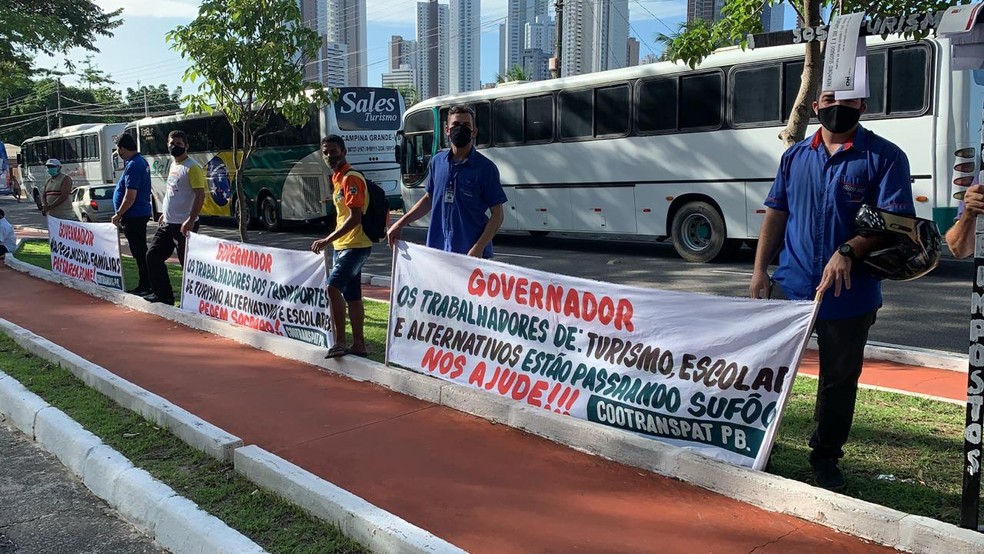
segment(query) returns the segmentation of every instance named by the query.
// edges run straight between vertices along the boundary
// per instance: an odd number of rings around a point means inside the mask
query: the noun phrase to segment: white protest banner
[[[737,299],[644,289],[563,276],[440,251],[415,244],[400,243],[395,253],[388,345],[389,362],[539,408],[615,427],[698,451],[724,461],[760,469],[764,466],[808,336],[814,312],[814,303]]]
[[[124,290],[124,283],[121,260],[118,230],[116,226],[110,223],[92,223],[64,220],[47,215],[52,272],[84,281],[119,290]]]
[[[864,18],[864,12],[837,16],[831,21],[827,41],[822,79],[822,91],[853,91],[856,87],[857,55],[864,52],[863,47],[866,43],[859,37],[860,27]],[[855,99],[860,96],[850,96]]]
[[[325,272],[323,257],[308,251],[289,250],[244,244],[192,233],[188,237],[182,286],[181,309],[326,348],[332,344],[327,296],[324,288]]]

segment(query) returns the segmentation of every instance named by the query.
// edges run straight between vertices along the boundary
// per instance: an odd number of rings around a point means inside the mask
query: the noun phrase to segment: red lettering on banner
[[[60,223],[59,228],[59,237],[71,241],[88,246],[92,246],[94,243],[94,233],[91,231],[78,226],[64,223]]]
[[[272,272],[272,264],[273,258],[272,254],[266,253],[262,253],[230,243],[219,243],[215,260],[268,273]]]
[[[201,299],[198,308],[199,313],[207,316],[225,321],[228,320],[229,313],[227,307],[210,303]]]
[[[502,298],[508,301],[513,301],[519,305],[561,314],[587,322],[596,321],[605,326],[613,326],[619,330],[634,331],[634,324],[632,318],[634,311],[631,302],[626,299],[614,299],[607,295],[599,297],[589,291],[582,292],[573,288],[566,289],[562,286],[552,284],[545,286],[538,282],[502,273],[492,273],[485,275],[480,268],[475,268],[468,277],[467,292],[475,297]]]
[[[233,310],[231,313],[230,321],[239,325],[273,334],[279,334],[279,321],[276,325],[268,320],[249,314]]]
[[[432,346],[425,353],[421,362],[421,367],[432,373],[437,370],[440,374],[453,379],[457,378],[463,373],[466,360],[465,356],[461,355],[455,356],[454,352],[447,352]]]
[[[70,277],[89,282],[95,282],[95,272],[94,268],[89,268],[76,264],[71,261],[61,257],[55,257],[52,262],[52,271]]]

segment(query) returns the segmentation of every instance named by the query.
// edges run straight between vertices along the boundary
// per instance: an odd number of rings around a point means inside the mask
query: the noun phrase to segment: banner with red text
[[[124,290],[124,285],[118,231],[117,227],[110,223],[92,223],[59,219],[51,216],[47,216],[52,272],[80,280],[119,290]]]
[[[182,289],[181,309],[323,347],[332,346],[327,296],[324,288],[325,278],[324,257],[309,251],[288,250],[244,244],[193,233],[188,238]]]
[[[395,253],[388,345],[388,360],[411,369],[547,410],[634,432],[739,465],[761,468],[765,465],[788,394],[806,343],[814,314],[814,303],[730,298],[629,287],[553,274],[450,253],[402,242]]]

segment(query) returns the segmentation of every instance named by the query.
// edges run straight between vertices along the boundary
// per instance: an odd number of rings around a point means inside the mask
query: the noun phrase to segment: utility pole
[[[551,78],[559,78],[561,71],[562,48],[563,32],[563,16],[564,0],[555,0],[556,20],[555,52],[553,59],[550,60],[550,66]]]
[[[57,106],[58,128],[63,128],[63,118],[61,108],[60,80],[61,79],[57,79],[56,82]]]
[[[45,116],[47,129],[47,133],[50,134],[51,130],[50,123],[49,110],[46,105],[45,110]]]
[[[149,108],[148,101],[147,90],[148,89],[144,88],[143,93],[144,99],[145,117],[149,117]]]

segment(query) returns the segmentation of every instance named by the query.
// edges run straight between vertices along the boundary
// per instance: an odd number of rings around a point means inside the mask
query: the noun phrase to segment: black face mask
[[[170,154],[174,157],[180,157],[185,154],[187,148],[179,146],[172,146],[169,150]]]
[[[472,136],[472,129],[462,125],[458,125],[450,128],[449,133],[450,142],[455,146],[460,148],[466,146],[471,142]]]
[[[833,105],[818,110],[818,117],[820,122],[823,127],[832,133],[838,134],[850,131],[859,121],[861,114],[861,109],[843,105]]]

